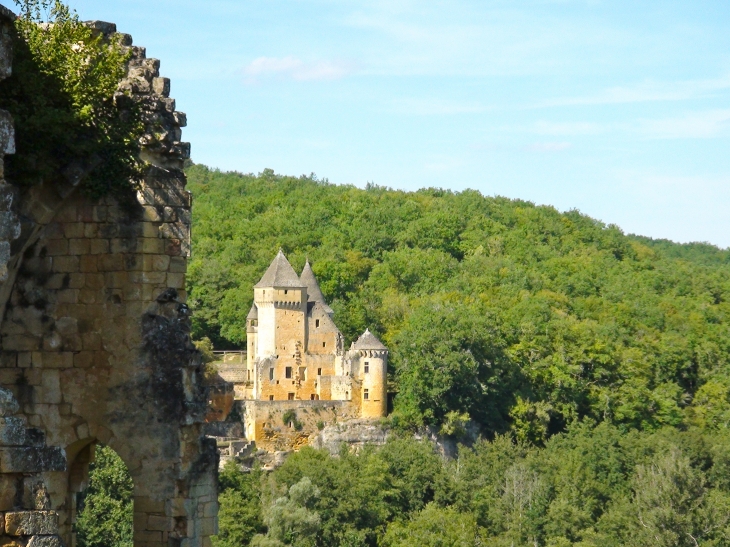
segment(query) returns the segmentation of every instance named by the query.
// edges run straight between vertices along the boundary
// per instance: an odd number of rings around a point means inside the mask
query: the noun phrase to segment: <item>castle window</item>
[[[269,370],[269,380],[273,381],[274,379],[274,370],[275,369],[271,368]]]
[[[369,398],[369,393],[368,389],[364,389],[364,393],[363,396],[364,400],[368,400]]]
[[[318,328],[320,325],[320,321],[318,318],[316,321],[316,327]]]
[[[365,362],[364,365],[364,372],[365,374],[369,373],[369,362]]]
[[[299,376],[301,381],[306,381],[307,379],[307,371],[306,367],[300,367],[299,370]]]
[[[323,369],[319,368],[317,370],[317,375],[320,376],[322,375],[322,370]]]
[[[325,348],[326,346],[326,342],[323,342],[322,347]]]
[[[288,392],[288,400],[294,400],[294,396],[295,394],[290,392],[289,394]]]
[[[273,401],[274,399],[274,395],[269,395],[269,401]]]
[[[288,290],[285,290],[284,293],[285,295],[288,294]]]
[[[315,400],[315,394],[311,394],[310,396],[310,400]]]
[[[285,372],[285,376],[287,379],[291,379],[292,377],[292,367],[286,367]]]

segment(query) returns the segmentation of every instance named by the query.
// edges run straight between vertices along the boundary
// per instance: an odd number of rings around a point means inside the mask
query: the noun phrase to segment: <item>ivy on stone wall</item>
[[[143,163],[139,160],[140,140],[145,130],[134,102],[116,92],[120,81],[125,75],[129,53],[120,40],[106,40],[99,33],[80,21],[77,14],[59,0],[16,0],[20,14],[15,23],[13,75],[0,84],[0,106],[13,114],[16,130],[16,155],[7,157],[6,178],[18,186],[26,186],[41,183],[65,182],[80,186],[87,195],[96,198],[110,193],[120,195],[141,180]]]

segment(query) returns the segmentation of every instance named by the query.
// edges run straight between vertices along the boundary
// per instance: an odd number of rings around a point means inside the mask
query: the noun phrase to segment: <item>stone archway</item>
[[[185,303],[185,275],[189,249],[191,197],[185,190],[184,162],[189,156],[189,145],[179,142],[186,115],[175,111],[175,101],[169,97],[169,80],[159,77],[159,61],[146,58],[144,48],[131,46],[131,36],[122,36],[132,54],[128,78],[120,85],[144,108],[156,148],[143,151],[150,166],[133,204],[124,207],[110,197],[92,200],[79,193],[71,183],[37,186],[22,191],[0,181],[0,262],[7,270],[0,275],[0,388],[14,397],[14,414],[28,431],[38,431],[51,448],[25,447],[42,459],[34,466],[2,461],[3,445],[0,439],[0,482],[7,473],[39,472],[47,498],[40,509],[30,500],[12,499],[0,511],[44,510],[55,526],[42,528],[40,535],[59,528],[68,537],[72,508],[69,499],[73,481],[83,483],[84,452],[93,441],[108,444],[124,459],[134,479],[135,545],[203,547],[217,531],[217,455],[214,442],[205,439],[202,428],[208,399],[203,379],[201,358],[189,338],[189,311]],[[6,34],[0,32],[0,77],[10,65]],[[0,122],[0,153],[13,153],[5,133],[13,128]],[[91,27],[108,36],[117,30],[111,23],[92,22]],[[0,8],[0,25],[9,25],[13,15]],[[59,457],[65,449],[70,457],[70,467]]]

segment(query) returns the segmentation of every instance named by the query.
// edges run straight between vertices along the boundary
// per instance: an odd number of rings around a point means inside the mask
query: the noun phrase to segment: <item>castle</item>
[[[343,336],[333,321],[333,311],[325,300],[308,260],[300,277],[280,250],[260,281],[255,285],[253,304],[247,318],[247,349],[245,374],[238,375],[237,398],[245,399],[245,417],[246,437],[259,443],[276,427],[272,422],[275,411],[317,409],[339,410],[340,417],[379,418],[387,414],[387,371],[388,349],[368,329],[345,351]]]

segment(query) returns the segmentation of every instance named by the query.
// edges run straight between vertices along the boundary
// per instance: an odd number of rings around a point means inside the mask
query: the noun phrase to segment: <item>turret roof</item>
[[[299,278],[289,262],[286,258],[281,249],[259,282],[254,286],[257,288],[280,287],[295,287],[300,288],[305,286]]]
[[[301,282],[307,287],[308,297],[308,302],[316,302],[321,303],[326,314],[333,314],[334,312],[326,302],[323,293],[322,293],[315,275],[308,260],[307,260],[301,275],[300,278]]]
[[[248,320],[253,320],[258,319],[258,309],[254,302],[248,314],[247,319]]]
[[[353,343],[352,348],[356,350],[387,350],[387,347],[374,335],[367,328],[366,331]]]

